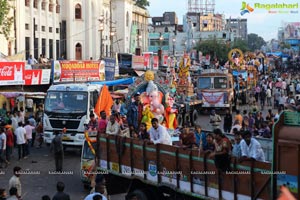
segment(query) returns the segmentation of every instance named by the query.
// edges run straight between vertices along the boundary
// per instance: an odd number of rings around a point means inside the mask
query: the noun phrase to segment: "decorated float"
[[[159,72],[148,71],[141,77],[137,78],[135,82],[128,88],[127,102],[128,106],[133,100],[134,94],[141,93],[141,102],[143,105],[143,110],[142,115],[143,113],[142,122],[147,123],[147,129],[151,129],[151,120],[156,117],[159,121],[159,122],[167,127],[170,132],[174,132],[177,127],[177,123],[176,116],[178,111],[173,105],[175,100],[173,96],[174,94],[174,89],[172,92],[172,87],[170,87],[173,83],[172,81],[168,80],[166,76],[159,76]]]

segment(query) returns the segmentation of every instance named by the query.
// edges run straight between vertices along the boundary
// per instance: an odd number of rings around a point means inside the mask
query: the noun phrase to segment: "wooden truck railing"
[[[240,164],[235,158],[232,158],[231,167],[231,171],[221,172],[217,170],[213,160],[206,157],[203,153],[196,150],[185,150],[178,147],[159,144],[157,145],[149,145],[144,141],[116,136],[101,135],[99,139],[98,153],[100,165],[99,168],[111,174],[129,179],[137,179],[146,184],[158,187],[166,187],[170,188],[175,192],[197,198],[222,199],[238,200],[239,199],[272,199],[271,186],[270,182],[271,178],[271,164],[267,163],[246,161]]]

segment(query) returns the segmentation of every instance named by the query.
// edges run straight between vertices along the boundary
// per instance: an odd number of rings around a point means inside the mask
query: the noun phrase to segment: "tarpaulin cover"
[[[132,78],[119,79],[111,81],[104,81],[94,82],[90,82],[90,84],[97,84],[110,86],[121,85],[128,85],[134,83],[135,79],[134,77],[130,77]]]

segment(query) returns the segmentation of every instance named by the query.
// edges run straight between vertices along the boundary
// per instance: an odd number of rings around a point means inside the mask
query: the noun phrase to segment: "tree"
[[[9,36],[12,24],[13,24],[13,17],[9,16],[9,12],[12,7],[7,0],[0,0],[0,34],[3,34],[8,41],[9,37]]]
[[[247,41],[240,39],[236,39],[233,44],[232,46],[233,50],[235,48],[239,49],[244,52],[249,51],[249,50],[248,46]]]
[[[213,38],[214,39],[203,40],[205,41],[199,41],[196,45],[195,49],[202,52],[204,56],[205,55],[209,54],[211,57],[211,59],[217,58],[222,66],[228,59],[228,56],[229,48],[227,44],[224,41]]]
[[[136,1],[135,5],[137,5],[137,6],[145,9],[146,7],[150,5],[149,1],[147,0],[134,0]]]
[[[252,34],[248,34],[248,46],[250,50],[250,51],[254,52],[256,50],[260,50],[263,45],[266,45],[266,43],[263,38],[257,35],[258,34],[250,33]]]

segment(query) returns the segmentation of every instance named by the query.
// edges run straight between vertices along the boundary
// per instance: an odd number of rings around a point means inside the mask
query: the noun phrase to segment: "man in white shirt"
[[[149,132],[150,134],[150,140],[155,144],[161,144],[172,145],[172,140],[170,134],[168,133],[166,128],[158,123],[158,119],[156,118],[154,118],[151,120],[152,126]]]
[[[119,124],[115,121],[115,117],[116,116],[112,115],[111,114],[110,119],[107,125],[106,130],[106,134],[111,135],[118,135],[119,133],[120,128]]]
[[[12,126],[14,132],[18,127],[18,120],[17,113],[14,111],[11,115],[12,125]]]
[[[262,149],[261,144],[255,139],[251,137],[251,132],[249,131],[245,131],[243,135],[243,139],[240,143],[241,150],[242,156],[241,161],[252,160],[258,161],[265,162],[265,158],[264,153]]]
[[[9,189],[11,189],[13,187],[17,188],[17,197],[20,198],[21,198],[22,193],[21,186],[20,178],[19,178],[20,176],[21,168],[17,166],[15,167],[14,167],[13,171],[14,175],[10,178],[9,183]]]
[[[26,135],[26,131],[23,126],[23,123],[21,122],[18,123],[19,127],[15,130],[16,141],[17,147],[18,145],[18,149],[19,161],[22,158],[26,158],[25,155],[25,151]]]
[[[3,127],[0,127],[0,168],[4,167],[2,166],[5,162],[7,168],[6,153],[6,135]]]

